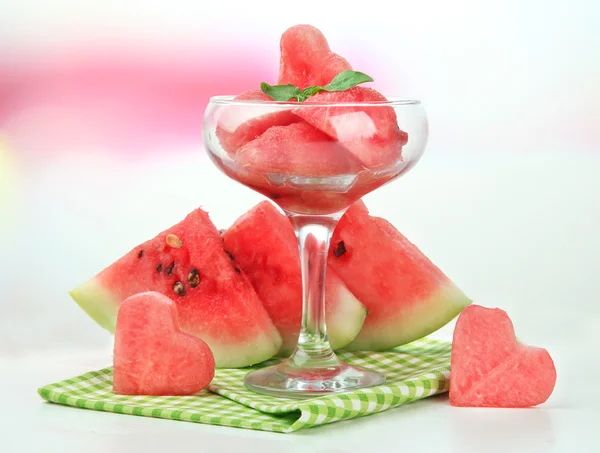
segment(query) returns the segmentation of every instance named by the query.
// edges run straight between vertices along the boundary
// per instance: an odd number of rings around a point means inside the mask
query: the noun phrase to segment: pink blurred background
[[[474,0],[397,2],[308,1],[292,5],[274,1],[85,2],[68,0],[12,1],[2,7],[0,18],[0,258],[0,352],[12,355],[47,349],[103,348],[111,341],[68,297],[67,292],[137,244],[172,224],[198,205],[206,206],[219,227],[224,227],[262,198],[222,176],[203,154],[200,123],[208,97],[218,94],[234,94],[277,79],[279,34],[295,23],[311,23],[325,31],[333,50],[346,57],[355,68],[373,75],[377,89],[385,93],[422,99],[429,114],[431,136],[425,157],[414,173],[366,197],[373,211],[390,219],[479,304],[505,307],[515,318],[516,325],[542,342],[552,342],[552,332],[570,322],[584,336],[600,328],[598,268],[600,217],[600,127],[600,36],[597,24],[600,6],[593,1],[478,2]]]

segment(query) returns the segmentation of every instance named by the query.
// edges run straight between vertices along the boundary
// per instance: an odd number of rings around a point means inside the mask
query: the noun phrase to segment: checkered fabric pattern
[[[209,389],[192,396],[166,397],[134,396],[123,396],[112,394],[112,368],[89,372],[80,376],[42,387],[38,391],[41,396],[50,402],[82,408],[123,414],[153,417],[285,433],[380,412],[436,394],[447,391],[449,387],[450,358],[451,344],[426,338],[393,350],[384,352],[338,352],[339,357],[352,364],[383,373],[387,379],[386,385],[379,386],[302,400],[279,398],[260,395],[246,390],[243,384],[243,376],[251,370],[274,362],[266,362],[257,367],[242,369],[219,369]]]

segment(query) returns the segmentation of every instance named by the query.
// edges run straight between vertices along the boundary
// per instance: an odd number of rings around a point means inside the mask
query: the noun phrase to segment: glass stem
[[[303,302],[302,321],[297,347],[287,362],[286,367],[291,368],[313,368],[317,369],[339,367],[341,363],[334,354],[328,341],[325,314],[325,289],[327,260],[330,238],[337,223],[343,212],[322,216],[316,216],[288,214],[294,226],[298,240],[301,266]]]

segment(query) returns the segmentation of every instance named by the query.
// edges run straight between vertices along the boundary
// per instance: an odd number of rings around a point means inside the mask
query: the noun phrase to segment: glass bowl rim
[[[209,101],[209,104],[220,105],[257,106],[288,107],[292,106],[296,108],[329,107],[380,107],[385,106],[390,107],[394,107],[410,105],[421,105],[421,100],[408,98],[391,96],[386,96],[387,101],[372,101],[362,102],[358,101],[342,102],[298,102],[266,100],[235,100],[233,95],[220,95],[218,96],[212,96]]]

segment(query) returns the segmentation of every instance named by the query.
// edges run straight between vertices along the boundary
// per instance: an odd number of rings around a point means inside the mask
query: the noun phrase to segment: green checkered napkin
[[[380,412],[448,390],[451,344],[426,338],[387,352],[340,352],[339,356],[350,363],[383,373],[387,378],[386,385],[379,386],[304,400],[270,397],[256,394],[245,389],[242,378],[250,369],[218,369],[210,388],[193,396],[175,397],[122,396],[112,394],[112,368],[95,371],[40,388],[38,392],[45,399],[54,403],[102,411],[253,429],[285,433]],[[251,369],[274,363],[269,361]]]

